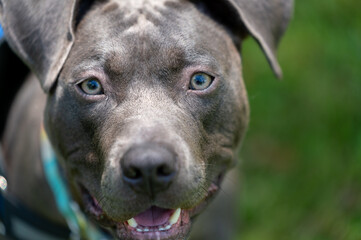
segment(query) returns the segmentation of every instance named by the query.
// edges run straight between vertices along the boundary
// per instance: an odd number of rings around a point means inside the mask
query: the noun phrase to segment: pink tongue
[[[134,217],[134,218],[139,225],[147,227],[153,227],[163,225],[167,223],[168,223],[170,216],[173,214],[174,210],[168,209],[164,209],[153,206],[152,207]]]

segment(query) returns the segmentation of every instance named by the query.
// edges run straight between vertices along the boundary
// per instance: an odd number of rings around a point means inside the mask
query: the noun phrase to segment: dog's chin
[[[152,206],[146,210],[134,216],[127,221],[119,222],[112,219],[103,211],[96,198],[93,197],[86,188],[82,187],[83,205],[85,210],[96,223],[111,232],[116,238],[124,240],[132,240],[136,239],[143,240],[153,239],[170,240],[177,240],[184,239],[188,236],[195,217],[202,212],[219,189],[219,185],[221,181],[221,176],[216,182],[211,184],[204,199],[191,209],[167,209],[160,206]]]

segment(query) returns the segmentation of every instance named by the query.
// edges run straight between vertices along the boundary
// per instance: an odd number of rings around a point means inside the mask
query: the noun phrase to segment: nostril
[[[133,180],[138,180],[142,178],[142,174],[141,170],[135,167],[130,167],[126,169],[124,169],[124,173],[123,173],[126,178]]]
[[[169,177],[174,174],[174,169],[168,165],[166,164],[164,164],[162,165],[157,168],[156,175],[159,177]]]

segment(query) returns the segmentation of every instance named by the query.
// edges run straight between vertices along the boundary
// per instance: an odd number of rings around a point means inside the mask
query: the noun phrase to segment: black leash
[[[69,228],[63,226],[49,221],[49,220],[44,218],[33,212],[27,208],[13,197],[6,193],[6,181],[4,169],[4,156],[1,149],[1,144],[0,146],[0,183],[4,184],[0,186],[0,239],[15,240],[21,240],[25,239],[22,235],[26,229],[27,233],[26,239],[39,240],[37,236],[42,236],[46,239],[53,239],[64,240],[70,238],[70,232]]]

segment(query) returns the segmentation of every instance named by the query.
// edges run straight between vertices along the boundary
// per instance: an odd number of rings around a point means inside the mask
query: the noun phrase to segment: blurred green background
[[[259,47],[252,39],[248,39],[243,46],[243,56],[244,76],[248,91],[251,109],[251,117],[249,129],[240,153],[241,160],[242,190],[240,213],[242,222],[237,239],[248,240],[361,240],[361,11],[361,0],[297,0],[295,4],[294,17],[279,47],[278,55],[285,77],[281,82],[275,79]]]

